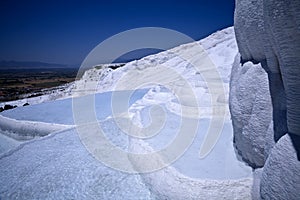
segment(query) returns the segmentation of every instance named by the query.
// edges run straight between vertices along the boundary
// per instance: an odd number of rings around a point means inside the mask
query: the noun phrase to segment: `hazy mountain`
[[[39,62],[31,61],[30,61],[0,61],[0,69],[31,69],[48,68],[74,68],[77,66],[73,65],[69,65],[52,63]]]

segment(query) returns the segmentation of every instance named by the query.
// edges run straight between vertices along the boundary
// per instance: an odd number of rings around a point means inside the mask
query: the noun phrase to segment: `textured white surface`
[[[299,67],[300,60],[299,56],[300,48],[300,34],[299,30],[300,18],[300,1],[293,1],[287,2],[283,0],[276,1],[272,0],[258,0],[254,1],[240,0],[236,0],[235,23],[235,31],[238,43],[239,50],[243,61],[250,61],[261,62],[264,68],[269,72],[270,77],[270,86],[275,90],[270,92],[274,99],[274,111],[287,110],[287,119],[275,119],[274,125],[276,130],[278,125],[278,132],[274,132],[280,136],[283,135],[287,130],[281,130],[280,126],[288,126],[288,129],[292,134],[300,135],[300,127],[299,123],[300,115],[300,107],[299,103],[300,99],[299,91],[300,86],[299,75]],[[287,121],[287,125],[281,124],[281,120]],[[272,81],[273,77],[279,76],[279,79]],[[283,99],[277,100],[279,98]]]
[[[151,195],[147,187],[143,183],[138,175],[131,175],[117,171],[105,166],[101,163],[92,157],[82,144],[75,130],[71,130],[62,132],[23,144],[22,147],[0,157],[0,195],[1,199],[152,199]]]
[[[261,197],[264,199],[274,199],[283,200],[287,199],[291,200],[295,200],[299,199],[300,195],[300,162],[298,161],[295,149],[294,149],[290,138],[287,134],[278,141],[272,150],[268,158],[263,170],[261,180],[261,185],[260,189],[261,193]]]
[[[262,174],[260,194],[263,199],[299,199],[299,188],[300,180],[298,175],[300,167],[296,157],[295,149],[290,140],[289,136],[284,134],[288,132],[296,135],[300,135],[300,90],[299,67],[300,59],[299,55],[300,49],[300,1],[270,0],[257,0],[253,1],[241,0],[236,0],[235,21],[235,30],[237,42],[242,59],[242,62],[252,61],[256,63],[260,62],[262,66],[268,73],[268,75],[273,106],[273,123],[269,123],[263,120],[259,121],[262,125],[256,124],[255,128],[263,131],[257,136],[265,138],[264,153],[267,159]],[[272,127],[274,127],[274,135],[277,141],[282,136],[283,136],[273,148],[275,141],[271,138]],[[267,80],[259,76],[256,80],[259,82]],[[255,144],[261,144],[262,141],[254,141]],[[259,154],[262,159],[263,154],[261,150]],[[267,130],[261,128],[261,126],[268,127]],[[251,149],[245,152],[250,152],[255,149]],[[231,112],[237,111],[235,107]],[[241,100],[247,101],[248,97]],[[299,143],[297,146],[299,153]],[[251,117],[257,117],[251,114]],[[251,83],[248,88],[252,87]],[[258,134],[258,131],[254,132]]]
[[[267,74],[262,68],[260,64],[255,65],[250,62],[245,63],[242,67],[240,63],[238,55],[232,69],[230,88],[230,100],[229,102],[234,131],[235,145],[239,153],[246,162],[253,167],[261,167],[265,164],[266,155],[265,157],[266,145],[272,144],[273,136],[273,127],[267,132],[272,119],[272,107],[270,94],[268,84]]]

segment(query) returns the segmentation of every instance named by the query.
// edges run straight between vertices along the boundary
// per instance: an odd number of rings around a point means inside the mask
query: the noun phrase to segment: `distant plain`
[[[30,97],[39,96],[43,94],[43,90],[50,88],[55,87],[74,81],[76,77],[78,69],[76,68],[42,68],[40,69],[0,69],[0,102],[4,102],[9,101],[21,99],[25,95],[30,94],[26,97]]]

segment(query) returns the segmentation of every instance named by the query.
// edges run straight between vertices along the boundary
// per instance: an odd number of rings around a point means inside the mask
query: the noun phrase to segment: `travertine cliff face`
[[[230,108],[233,125],[234,135],[234,143],[239,155],[241,156],[244,161],[254,168],[261,167],[265,164],[267,144],[272,144],[273,136],[273,125],[271,124],[272,118],[272,107],[270,93],[269,91],[267,74],[259,63],[255,65],[249,61],[242,66],[241,67],[239,54],[236,58],[232,68],[232,72],[230,84]],[[271,128],[268,133],[269,125]]]
[[[281,136],[288,132],[295,135],[300,135],[300,103],[296,103],[300,101],[300,81],[299,77],[300,65],[300,2],[295,0],[286,1],[258,0],[254,1],[240,0],[236,0],[235,25],[235,29],[239,50],[241,55],[242,63],[249,61],[256,63],[260,62],[262,66],[268,73],[270,85],[270,90],[272,98],[274,110],[273,114],[275,133],[275,140],[278,141]]]
[[[233,122],[236,147],[242,158],[252,166],[257,167],[264,166],[262,172],[260,188],[260,196],[264,199],[299,199],[300,195],[300,176],[299,172],[300,146],[300,28],[300,0],[236,0],[235,21],[235,32],[241,58],[240,66],[233,68],[231,89],[230,106],[233,118]],[[247,101],[252,101],[253,113],[246,110],[237,111],[237,101],[235,101],[240,93],[248,90],[248,95],[253,95],[258,98],[249,98],[245,95],[239,99],[240,104],[245,106]],[[262,99],[266,99],[269,94],[264,87],[261,87],[262,82],[268,82],[270,94],[272,102],[272,109],[264,107],[259,111],[259,107]],[[266,72],[254,72],[257,67],[258,63]],[[272,113],[272,123],[268,122],[269,113]],[[258,95],[265,91],[265,98]],[[249,71],[249,65],[252,65],[253,69]],[[260,74],[266,73],[268,78]],[[273,128],[275,134],[270,134]],[[243,77],[244,81],[238,81]],[[247,71],[242,74],[241,71]],[[256,120],[256,124],[252,122]],[[249,61],[253,63],[246,63]],[[257,89],[255,92],[253,88]]]

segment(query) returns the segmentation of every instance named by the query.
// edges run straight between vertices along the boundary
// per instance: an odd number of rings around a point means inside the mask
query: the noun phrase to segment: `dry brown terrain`
[[[68,83],[74,81],[77,74],[77,69],[73,68],[67,69],[60,68],[61,69],[6,69],[0,70],[0,102],[15,100],[22,98],[23,94],[38,93],[32,95],[38,96],[40,91],[44,89],[54,87]]]

